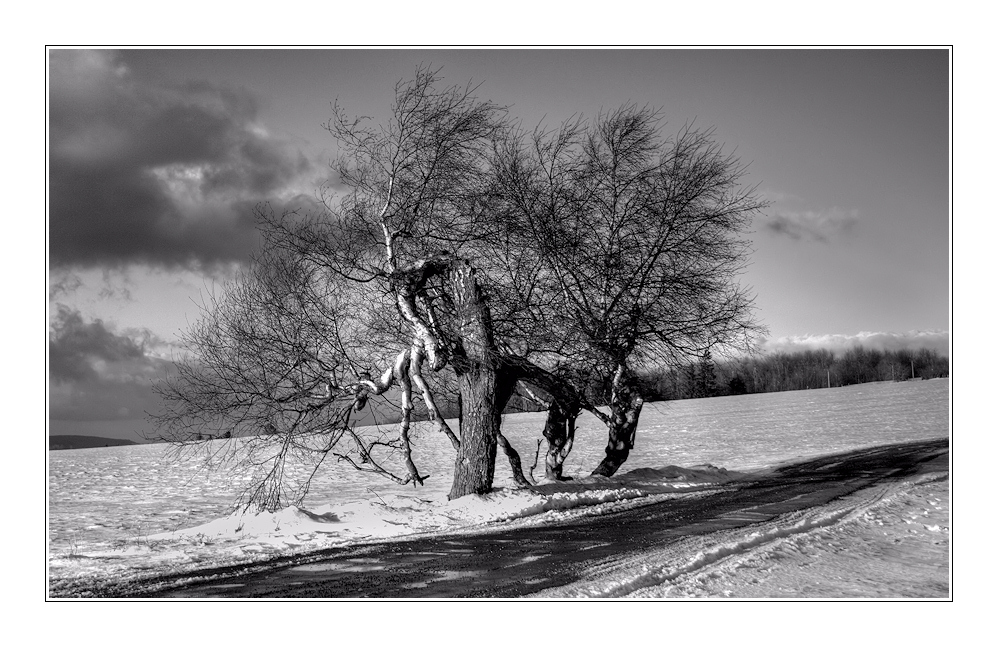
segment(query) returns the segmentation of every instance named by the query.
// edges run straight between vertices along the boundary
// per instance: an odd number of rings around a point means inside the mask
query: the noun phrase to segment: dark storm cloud
[[[172,363],[151,353],[163,345],[149,331],[134,331],[116,332],[100,320],[86,321],[79,311],[57,304],[49,335],[50,418],[66,420],[106,420],[141,417],[144,411],[151,411],[159,407],[159,399],[151,390],[153,381],[165,375]]]
[[[92,50],[54,50],[50,52],[50,262],[53,267],[93,267],[138,262],[161,266],[206,265],[242,260],[255,243],[253,206],[268,200],[278,209],[303,201],[315,165],[285,142],[269,136],[257,121],[258,107],[255,98],[245,91],[202,82],[168,85],[136,75],[118,53]]]
[[[49,359],[50,375],[53,380],[66,381],[97,378],[97,374],[93,366],[93,361],[118,362],[144,357],[144,351],[141,345],[129,337],[116,335],[106,328],[102,321],[98,320],[85,324],[80,312],[58,303],[49,343]]]

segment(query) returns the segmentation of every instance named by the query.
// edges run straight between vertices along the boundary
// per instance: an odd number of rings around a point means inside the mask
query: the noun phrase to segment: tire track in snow
[[[760,524],[689,538],[662,550],[604,563],[583,571],[583,582],[537,593],[535,597],[580,597],[603,598],[628,596],[642,590],[669,584],[688,576],[695,576],[727,562],[770,549],[780,542],[856,520],[915,486],[948,479],[946,474],[927,474],[913,480],[872,486],[825,505],[789,513]],[[753,513],[746,511],[729,516],[741,518],[750,517]]]

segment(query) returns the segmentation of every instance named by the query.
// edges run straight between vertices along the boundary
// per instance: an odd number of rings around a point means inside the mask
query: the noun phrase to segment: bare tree
[[[376,261],[356,268],[363,274],[380,279],[395,301],[401,321],[411,330],[410,364],[419,383],[423,358],[434,372],[449,365],[456,375],[461,397],[461,425],[451,498],[491,490],[502,409],[513,391],[514,382],[501,374],[489,310],[473,267],[465,257],[474,250],[483,219],[489,165],[488,150],[503,127],[503,111],[496,105],[475,99],[473,86],[436,89],[437,75],[432,69],[419,69],[413,82],[396,86],[396,105],[390,122],[386,127],[369,128],[360,120],[348,118],[338,106],[327,127],[341,146],[342,155],[337,166],[341,180],[352,192],[329,212],[339,217],[341,228],[373,241],[380,234],[381,252]],[[350,246],[338,259],[353,257],[355,250]],[[403,413],[408,413],[403,387]]]
[[[630,105],[599,115],[589,124],[576,117],[554,132],[521,133],[505,145],[498,165],[507,229],[514,242],[508,248],[516,254],[509,266],[535,268],[530,280],[521,282],[524,301],[531,300],[529,337],[541,339],[535,328],[557,331],[558,344],[544,351],[557,361],[576,367],[589,366],[606,375],[608,417],[594,410],[608,426],[606,456],[593,473],[610,476],[624,463],[633,445],[643,401],[637,389],[635,366],[680,362],[685,356],[699,356],[712,347],[748,346],[760,328],[754,320],[750,295],[737,281],[749,251],[743,236],[754,214],[765,206],[750,189],[739,186],[745,168],[714,141],[712,132],[685,127],[672,138],[662,139],[658,112]]]
[[[355,428],[350,418],[365,405],[370,394],[383,393],[405,366],[394,365],[390,376],[370,377],[369,367],[385,363],[385,353],[376,351],[363,324],[367,314],[342,281],[334,281],[327,271],[300,256],[289,254],[275,244],[258,256],[254,263],[219,295],[212,295],[203,307],[202,318],[184,334],[188,355],[176,361],[177,374],[157,386],[165,406],[155,417],[161,437],[175,442],[180,455],[197,455],[210,462],[232,460],[256,472],[246,501],[271,509],[299,501],[307,494],[310,477],[294,483],[287,471],[288,462],[312,465],[312,474],[330,456],[363,470],[380,474],[403,484],[423,478],[414,468],[402,475],[391,468],[398,454],[408,454],[408,439],[403,428],[395,438],[377,427]],[[263,227],[265,243],[276,243],[274,232]],[[219,439],[223,442],[198,442]]]
[[[184,451],[212,451],[260,471],[247,501],[273,508],[302,500],[311,477],[289,484],[287,464],[305,461],[315,470],[329,457],[398,482],[422,484],[426,477],[412,459],[410,429],[418,396],[435,428],[449,438],[456,452],[450,498],[491,490],[498,448],[503,448],[519,485],[527,485],[517,453],[501,433],[501,413],[517,388],[546,406],[546,476],[560,479],[581,411],[591,412],[608,426],[607,456],[594,473],[613,475],[633,447],[641,404],[634,367],[733,342],[753,330],[750,298],[734,281],[747,251],[738,236],[761,203],[737,184],[743,169],[705,134],[686,128],[673,140],[661,141],[656,113],[628,106],[587,123],[576,119],[554,133],[513,134],[500,106],[476,98],[472,85],[439,89],[437,71],[421,67],[411,81],[397,84],[392,115],[384,125],[348,117],[339,104],[326,127],[339,144],[338,172],[344,189],[323,192],[325,210],[316,214],[259,212],[264,249],[240,279],[206,305],[203,319],[187,333],[188,356],[180,360],[177,378],[160,386],[167,406],[158,417],[160,430]],[[374,397],[396,401],[399,421],[392,432],[358,426],[355,415]],[[456,433],[442,415],[441,385],[456,383],[460,425]],[[232,436],[222,444],[196,440]]]
[[[186,338],[193,355],[181,364],[178,378],[160,388],[169,406],[158,418],[162,432],[180,441],[207,437],[206,428],[266,429],[272,432],[242,444],[245,459],[268,466],[261,490],[249,498],[270,508],[305,495],[307,484],[290,494],[282,490],[284,464],[302,454],[333,455],[359,469],[378,472],[401,483],[422,483],[424,477],[412,461],[409,435],[415,386],[440,431],[448,435],[457,452],[451,498],[491,490],[502,409],[514,389],[516,379],[502,368],[488,308],[474,267],[462,255],[473,255],[484,212],[491,144],[504,125],[501,108],[475,98],[472,86],[437,89],[437,73],[424,67],[411,82],[398,84],[392,118],[385,126],[371,127],[362,119],[349,119],[338,105],[327,127],[340,145],[341,155],[335,166],[347,191],[343,196],[326,195],[328,211],[318,216],[291,214],[260,219],[268,252],[259,257],[251,271],[206,309],[205,317]],[[369,397],[398,392],[401,418],[396,439],[364,438],[351,422],[351,413],[364,407]],[[423,370],[437,372],[449,366],[457,380],[461,405],[460,440],[445,422]],[[379,457],[379,451],[399,453],[406,475],[394,474]],[[377,357],[370,348],[394,348],[394,357]],[[388,366],[375,378],[368,367],[379,360]],[[300,439],[321,439],[319,447]],[[340,450],[346,440],[352,451]]]

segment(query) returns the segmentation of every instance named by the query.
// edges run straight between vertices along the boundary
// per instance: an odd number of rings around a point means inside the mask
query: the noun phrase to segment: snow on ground
[[[434,477],[420,490],[398,488],[336,465],[319,474],[303,506],[262,514],[226,513],[250,477],[239,472],[200,473],[193,464],[171,461],[162,444],[53,452],[49,456],[49,574],[51,595],[71,595],[78,586],[109,579],[130,579],[254,561],[351,543],[427,533],[482,532],[501,524],[542,523],[569,515],[599,514],[635,503],[642,497],[698,496],[704,488],[716,488],[739,476],[705,463],[737,470],[757,469],[792,460],[881,444],[944,437],[948,434],[949,379],[923,382],[870,384],[843,388],[648,404],[642,414],[637,446],[620,477],[610,480],[587,477],[568,484],[547,484],[538,493],[512,489],[506,465],[497,466],[497,491],[485,496],[446,501],[453,451],[442,436],[424,431],[415,458]],[[583,417],[566,472],[577,477],[587,474],[601,458],[606,429]],[[529,465],[545,414],[507,415],[504,431]],[[696,577],[695,570],[661,581],[659,595],[723,595],[776,589],[777,584],[726,588],[675,588]],[[726,558],[708,564],[718,582],[724,581]],[[948,508],[936,516],[930,526],[948,527]],[[896,498],[905,510],[919,505],[899,494]],[[790,557],[805,564],[806,545]],[[894,516],[873,519],[894,529]],[[753,551],[772,544],[748,542]],[[787,559],[787,554],[772,552],[773,559]],[[791,533],[801,542],[811,535]],[[670,463],[695,467],[661,467]],[[738,537],[718,540],[739,543]],[[779,537],[781,546],[791,538]]]
[[[502,488],[482,496],[467,496],[450,502],[444,494],[431,497],[384,495],[372,500],[305,508],[291,507],[275,512],[237,512],[194,527],[148,535],[126,542],[91,545],[86,551],[61,553],[50,557],[50,584],[54,595],[72,595],[77,588],[102,581],[141,578],[155,574],[180,573],[199,568],[243,564],[274,557],[301,554],[354,543],[426,535],[478,533],[509,527],[514,522],[541,524],[571,516],[603,514],[632,505],[673,496],[702,495],[739,476],[712,468],[694,469],[674,468],[655,472],[642,471],[622,479],[588,478],[566,483],[540,484],[536,491]]]
[[[927,474],[916,479],[864,489],[823,506],[785,515],[766,523],[689,538],[667,548],[585,568],[579,583],[540,592],[536,597],[725,598],[944,598],[949,596],[950,509],[948,479],[941,474]]]

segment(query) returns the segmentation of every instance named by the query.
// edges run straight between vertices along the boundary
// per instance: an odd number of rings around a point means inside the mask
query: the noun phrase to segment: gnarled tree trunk
[[[547,478],[553,480],[566,480],[562,473],[565,460],[571,451],[574,442],[575,428],[575,423],[581,409],[577,406],[564,405],[561,401],[556,399],[550,403],[547,415],[543,434],[548,443],[548,448],[545,458],[545,473]]]
[[[449,498],[453,499],[470,494],[481,494],[490,491],[493,483],[495,459],[497,451],[497,437],[500,427],[500,409],[495,400],[497,375],[493,369],[472,360],[469,366],[460,368],[455,364],[462,400],[462,415],[460,429],[461,445],[458,451]]]
[[[457,261],[452,267],[450,274],[450,291],[454,306],[457,342],[451,362],[458,379],[461,405],[460,432],[461,436],[449,498],[454,499],[470,494],[483,494],[492,489],[502,411],[512,392],[512,382],[500,373],[490,314],[476,279],[474,270],[466,261]]]
[[[510,465],[514,481],[518,487],[531,488],[532,484],[523,473],[522,464],[519,454],[503,435],[500,432],[497,437],[499,446],[506,455]]]
[[[609,420],[607,424],[609,436],[604,458],[591,475],[612,476],[627,459],[634,444],[637,425],[643,401],[638,392],[635,376],[631,370],[621,363],[618,367],[613,380]]]
[[[503,364],[513,378],[538,387],[548,394],[549,398],[543,399],[533,396],[536,401],[547,406],[548,410],[543,435],[548,442],[548,449],[545,458],[545,467],[546,477],[553,480],[563,480],[562,470],[564,462],[571,451],[574,442],[575,422],[583,408],[591,411],[601,419],[608,423],[609,418],[585,401],[582,395],[569,382],[523,358],[512,356],[508,356],[503,359]]]

